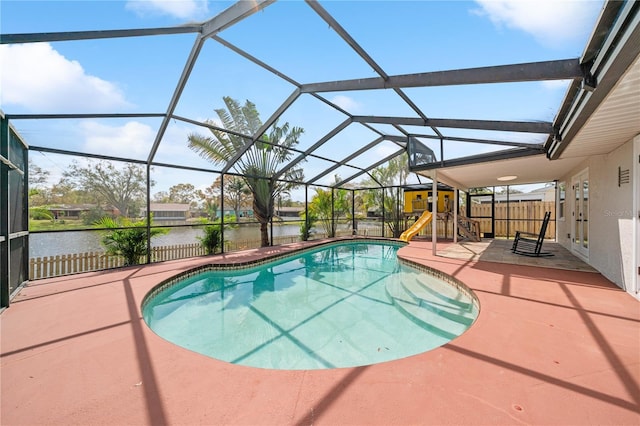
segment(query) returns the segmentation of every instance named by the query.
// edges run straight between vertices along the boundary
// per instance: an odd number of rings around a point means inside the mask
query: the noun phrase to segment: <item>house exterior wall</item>
[[[575,200],[571,186],[573,177],[588,167],[589,179],[589,253],[586,261],[610,280],[636,297],[634,286],[635,263],[634,258],[634,216],[633,212],[634,198],[634,186],[632,182],[618,186],[618,168],[634,171],[633,141],[631,140],[609,154],[590,157],[565,175],[562,179],[567,184],[567,210],[566,219],[558,223],[558,242],[572,251],[571,238],[567,237],[572,233],[573,219],[572,213],[575,209]]]

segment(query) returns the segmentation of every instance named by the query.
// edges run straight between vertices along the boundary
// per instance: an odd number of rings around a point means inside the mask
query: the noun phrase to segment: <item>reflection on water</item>
[[[30,235],[30,258],[99,251],[105,251],[100,242],[102,233],[95,231],[76,231],[72,232],[36,233]],[[198,237],[204,236],[202,229],[193,227],[176,227],[170,229],[170,233],[154,237],[152,241],[152,246],[167,246],[185,244],[199,243]],[[259,229],[255,224],[250,226],[241,226],[234,229],[225,229],[225,239],[251,240],[260,238]],[[300,228],[296,225],[273,226],[273,236],[298,235]]]

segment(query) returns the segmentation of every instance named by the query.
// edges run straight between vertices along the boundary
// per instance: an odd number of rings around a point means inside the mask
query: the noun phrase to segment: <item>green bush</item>
[[[127,218],[121,219],[116,219],[109,217],[104,217],[95,223],[97,226],[109,229],[104,232],[101,242],[104,246],[108,254],[113,254],[123,256],[125,266],[139,264],[142,256],[146,256],[149,252],[149,248],[147,245],[147,224],[146,220],[134,222]],[[151,237],[168,233],[168,229],[151,228],[150,233]]]
[[[300,237],[302,241],[308,241],[311,235],[312,229],[317,221],[317,217],[311,212],[307,215],[302,211],[299,216],[304,220],[300,225]]]
[[[203,228],[204,236],[200,237],[197,237],[200,242],[201,246],[205,249],[207,255],[215,254],[217,250],[221,247],[222,241],[222,237],[221,228],[219,224],[214,224],[212,225],[208,225]]]
[[[204,235],[201,237],[197,237],[201,245],[205,250],[208,255],[216,253],[218,249],[222,247],[223,242],[222,237],[222,221],[220,217],[211,223],[205,218],[201,218],[199,221],[203,226]],[[237,227],[236,222],[236,215],[225,215],[225,222],[224,229],[232,229]],[[228,220],[232,224],[226,224]]]
[[[29,210],[31,219],[36,220],[53,220],[54,218],[53,214],[47,208],[41,207],[35,207],[30,209]]]
[[[80,214],[80,218],[85,225],[90,225],[94,224],[99,221],[104,217],[112,217],[100,207],[95,207],[91,209]]]

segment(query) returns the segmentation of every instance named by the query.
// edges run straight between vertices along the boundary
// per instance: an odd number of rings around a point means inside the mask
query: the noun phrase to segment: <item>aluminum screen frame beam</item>
[[[423,171],[467,165],[504,160],[529,156],[545,154],[545,150],[542,148],[521,148],[523,149],[506,150],[490,153],[482,154],[435,162],[436,163],[427,164],[414,167],[410,167],[410,171],[415,173]]]
[[[537,143],[515,142],[482,139],[458,137],[452,137],[444,136],[442,139],[445,141],[452,141],[470,143],[475,143],[491,145],[495,145],[526,148],[533,147],[543,147],[543,143]],[[418,139],[423,138],[427,139],[440,140],[441,138],[433,135],[427,135],[413,134],[405,136],[386,135],[385,139],[395,142],[406,143],[408,136],[418,138]]]
[[[144,36],[165,35],[169,35],[191,33],[199,33],[203,25],[197,24],[172,27],[168,27],[140,29],[106,30],[45,33],[2,34],[0,38],[0,44],[12,44],[31,43],[48,42],[71,41],[114,38],[137,37]]]
[[[167,108],[167,112],[159,128],[147,159],[148,164],[152,162],[159,147],[160,142],[164,136],[172,115],[176,107],[182,93],[187,83],[198,56],[206,39],[201,36],[198,36],[191,50],[171,99]]]
[[[206,40],[217,32],[234,24],[249,16],[267,6],[273,2],[273,0],[258,0],[254,2],[239,1],[213,18],[201,25],[201,32],[195,41],[168,106],[166,114],[157,133],[148,157],[148,163],[153,162],[156,152],[168,126],[170,120],[185,87],[201,50]]]
[[[368,78],[303,84],[301,88],[303,92],[323,92],[369,90],[396,88],[407,88],[483,84],[577,79],[583,77],[583,72],[578,58],[570,59],[496,66],[410,74],[391,76],[387,78]]]
[[[381,136],[348,156],[341,161],[330,167],[305,183],[312,184],[319,179],[323,177],[340,167],[346,165],[349,167],[361,169],[361,168],[345,164],[348,162],[370,149],[374,147],[385,139]]]
[[[389,76],[374,60],[351,36],[316,0],[306,0],[307,4],[347,43],[367,64],[373,68],[383,81],[389,80]],[[411,99],[399,88],[394,88],[394,90],[409,106],[412,109],[423,119],[427,119],[427,117]],[[432,127],[432,129],[436,134],[440,135],[439,129]]]
[[[258,0],[246,1],[240,0],[235,3],[211,19],[205,22],[201,25],[202,29],[201,33],[203,37],[209,37],[223,30],[228,28],[261,10],[275,2],[275,0]]]
[[[81,113],[77,114],[69,113],[64,113],[62,114],[7,114],[6,117],[12,120],[31,119],[73,119],[96,118],[158,118],[165,117],[165,113]]]
[[[330,139],[332,138],[353,122],[348,118],[336,127],[304,152],[297,157],[291,161],[277,173],[273,177],[273,179],[278,179],[289,170],[312,153]]]
[[[453,128],[484,130],[504,131],[548,134],[553,133],[552,123],[548,122],[501,121],[483,120],[451,119],[432,118],[425,121],[420,118],[404,117],[355,116],[353,116],[353,122],[372,123],[423,126],[431,126]]]
[[[342,180],[331,187],[339,187],[368,172],[386,163],[392,159],[406,152],[407,151],[403,148],[394,153],[369,166],[368,168],[364,169],[360,172],[347,178]]]

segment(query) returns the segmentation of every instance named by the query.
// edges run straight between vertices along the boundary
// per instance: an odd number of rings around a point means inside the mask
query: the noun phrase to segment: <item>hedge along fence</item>
[[[495,203],[495,237],[514,237],[517,230],[535,234],[539,234],[546,210],[552,212],[552,220],[550,220],[546,231],[545,238],[550,239],[554,239],[556,234],[556,225],[554,215],[556,206],[554,201],[536,201],[532,202],[521,202],[499,203]],[[485,204],[473,204],[471,208],[471,213],[472,217],[479,216],[491,216],[491,203]],[[478,219],[481,223],[481,232],[490,232],[490,219]]]

